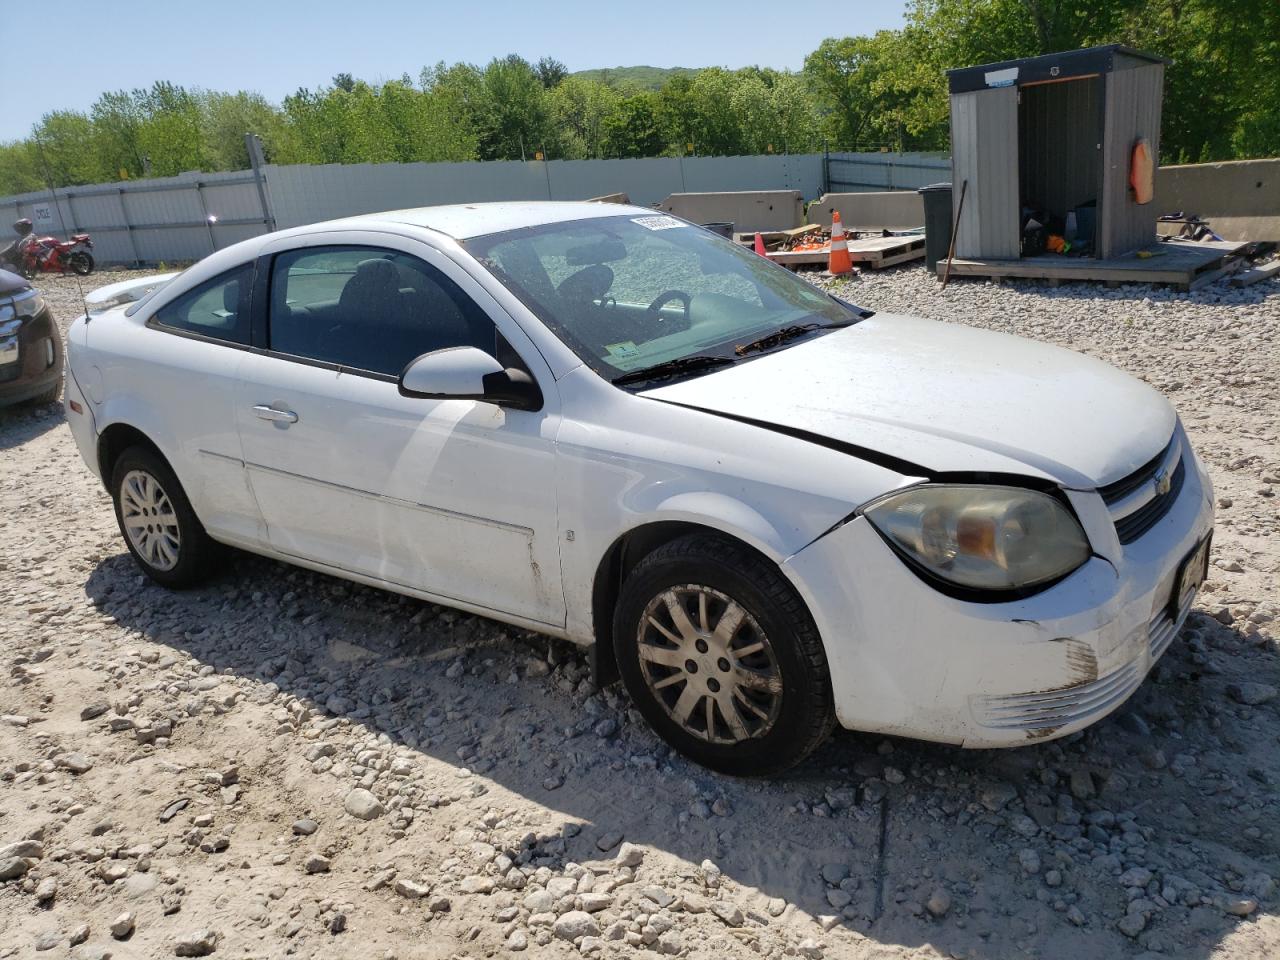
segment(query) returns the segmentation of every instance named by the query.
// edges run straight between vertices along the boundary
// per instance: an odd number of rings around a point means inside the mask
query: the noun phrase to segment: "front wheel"
[[[692,534],[662,546],[641,561],[626,578],[614,618],[615,653],[623,681],[636,706],[664,740],[692,760],[717,771],[735,775],[768,775],[782,772],[803,760],[826,739],[834,725],[834,709],[826,658],[818,632],[802,600],[773,564],[740,544],[715,535]]]
[[[90,274],[93,270],[95,265],[92,255],[84,251],[74,251],[68,256],[67,263],[72,272],[78,275],[83,276]]]
[[[148,576],[164,586],[176,588],[193,585],[206,577],[217,556],[218,546],[207,534],[194,512],[176,476],[165,461],[150,449],[135,445],[120,455],[112,471],[111,488],[117,520],[129,551]]]

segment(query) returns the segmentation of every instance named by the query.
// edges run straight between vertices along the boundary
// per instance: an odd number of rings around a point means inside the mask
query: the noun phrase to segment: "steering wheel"
[[[660,323],[664,321],[661,311],[662,307],[671,301],[678,300],[683,304],[685,317],[685,324],[688,325],[690,321],[691,296],[680,290],[670,289],[659,294],[646,309],[655,321]]]

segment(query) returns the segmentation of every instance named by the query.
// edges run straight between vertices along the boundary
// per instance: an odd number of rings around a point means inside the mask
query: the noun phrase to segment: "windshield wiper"
[[[833,323],[829,324],[807,323],[787,326],[753,341],[735,347],[735,353],[741,356],[747,353],[767,349],[804,335],[816,329],[825,329],[850,325],[849,323]]]
[[[619,385],[645,381],[665,379],[680,374],[732,364],[737,361],[730,357],[707,355],[693,355],[667,361],[625,373],[611,380],[612,384]]]

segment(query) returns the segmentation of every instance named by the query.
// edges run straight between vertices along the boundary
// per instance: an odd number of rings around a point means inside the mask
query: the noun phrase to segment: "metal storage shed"
[[[1113,258],[1152,243],[1156,236],[1157,205],[1138,202],[1129,180],[1136,145],[1144,140],[1151,162],[1151,183],[1159,147],[1164,67],[1169,61],[1118,44],[947,71],[950,85],[954,215],[960,211],[955,240],[956,258],[1016,260],[1020,258],[1024,208],[1060,218],[1074,212],[1081,246],[1087,242],[1095,258]],[[960,213],[961,186],[968,181],[963,209]]]

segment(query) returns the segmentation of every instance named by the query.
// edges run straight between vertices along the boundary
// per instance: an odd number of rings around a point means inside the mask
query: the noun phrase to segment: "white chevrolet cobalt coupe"
[[[856,308],[702,228],[650,210],[603,203],[496,203],[387,212],[286,230],[222,249],[138,301],[81,317],[69,330],[68,419],[83,458],[110,491],[127,548],[150,577],[174,588],[196,582],[227,545],[587,644],[600,680],[619,674],[636,706],[669,744],[708,767],[736,774],[777,773],[814,751],[835,726],[976,747],[1011,746],[1066,735],[1106,716],[1130,696],[1175,636],[1205,574],[1212,517],[1210,485],[1170,404],[1148,386],[1092,358],[1011,336]]]

